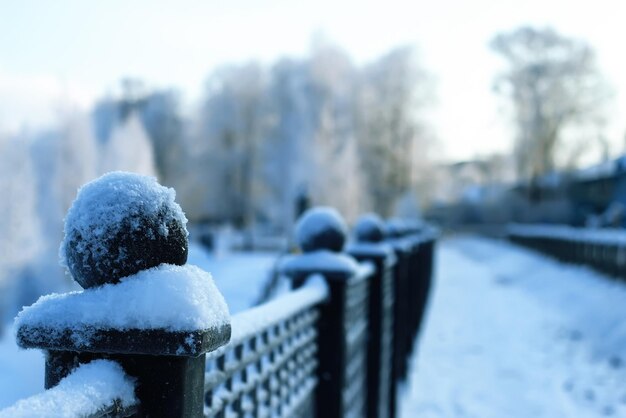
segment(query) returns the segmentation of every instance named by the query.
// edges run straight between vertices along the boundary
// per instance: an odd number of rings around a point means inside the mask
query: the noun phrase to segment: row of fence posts
[[[435,230],[426,225],[392,221],[385,224],[376,215],[366,215],[357,222],[353,239],[348,245],[344,245],[347,237],[335,222],[336,215],[325,214],[326,209],[314,208],[303,214],[298,226],[306,230],[316,229],[315,235],[299,242],[303,254],[290,259],[281,266],[281,273],[289,279],[294,290],[304,286],[309,278],[322,275],[329,290],[328,300],[321,306],[318,324],[318,383],[315,396],[315,407],[309,416],[335,418],[350,417],[391,418],[397,416],[397,388],[407,378],[408,365],[423,318],[432,281],[434,248],[437,235]],[[346,258],[373,266],[366,274],[345,267]],[[315,258],[322,253],[325,258]]]
[[[395,222],[383,223],[372,216],[366,217],[357,225],[355,239],[347,245],[345,231],[336,228],[333,219],[316,216],[317,232],[309,243],[300,242],[303,253],[283,265],[281,273],[290,279],[292,289],[299,289],[313,275],[322,275],[328,288],[328,298],[319,308],[320,314],[317,324],[317,381],[312,410],[297,415],[331,418],[355,417],[392,418],[398,416],[396,403],[398,384],[407,377],[408,364],[423,318],[433,273],[433,255],[437,233],[427,226]],[[50,342],[21,340],[22,346],[46,350],[46,388],[53,387],[79,364],[99,358],[112,359],[120,363],[127,373],[137,380],[138,407],[129,409],[109,408],[98,416],[144,416],[199,417],[204,415],[212,392],[207,394],[204,379],[206,353],[226,343],[225,334],[198,336],[205,343],[183,353],[174,352],[184,335],[157,331],[140,334],[107,333],[104,329],[104,337],[96,347],[78,347],[70,336]],[[333,258],[340,260],[349,259],[371,264],[374,268],[364,269],[361,263],[358,272],[342,268],[343,264],[333,262]],[[328,263],[300,263],[303,257],[315,258],[315,253]],[[217,416],[229,416],[227,404]],[[303,214],[304,219],[319,208],[314,208]],[[247,412],[233,416],[253,416]]]
[[[570,239],[563,237],[553,236],[547,231],[546,235],[530,235],[509,231],[508,236],[509,240],[515,243],[551,256],[562,262],[585,265],[611,276],[626,279],[626,240],[623,245],[613,240],[601,241],[595,241],[580,239]]]
[[[372,262],[375,266],[375,273],[370,280],[370,356],[369,373],[371,377],[369,389],[369,417],[395,417],[398,383],[406,379],[410,359],[422,321],[432,280],[433,256],[435,237],[433,229],[391,222],[386,227],[384,244],[391,248],[391,252],[385,251],[384,245],[377,254],[368,246],[363,246],[363,242],[372,242],[372,238],[376,239],[375,224],[371,219],[363,219],[356,232],[356,243],[348,247],[348,253],[361,262]],[[391,360],[390,370],[385,373],[385,367],[390,356]],[[380,408],[388,408],[387,414]],[[387,384],[390,390],[386,394]]]

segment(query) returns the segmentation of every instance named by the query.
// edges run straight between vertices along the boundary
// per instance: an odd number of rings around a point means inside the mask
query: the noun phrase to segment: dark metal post
[[[413,254],[410,270],[412,271],[411,278],[411,284],[414,290],[414,298],[415,303],[410,304],[415,308],[410,317],[413,319],[411,344],[414,344],[422,328],[431,288],[433,276],[434,251],[436,236],[437,232],[428,226],[418,232],[412,232],[411,237],[414,243]]]
[[[397,407],[396,403],[398,383],[405,378],[405,360],[407,353],[407,349],[406,345],[408,328],[407,321],[408,317],[407,308],[407,285],[409,270],[409,249],[406,242],[400,238],[400,231],[392,225],[387,225],[386,240],[392,247],[398,260],[394,272],[394,339],[393,362],[393,379],[395,383],[392,387],[391,392],[391,409],[390,416],[394,418],[397,414]]]
[[[336,212],[325,208],[313,208],[306,212],[299,221],[297,227],[298,243],[304,254],[290,258],[281,267],[281,272],[291,280],[292,287],[297,288],[301,286],[313,275],[321,275],[329,288],[329,299],[321,308],[321,313],[318,323],[318,342],[319,352],[318,377],[319,381],[316,391],[316,416],[325,418],[364,417],[366,412],[367,374],[368,287],[371,271],[363,270],[354,259],[340,252],[345,242],[345,226]]]
[[[356,242],[348,246],[347,252],[358,260],[372,263],[375,267],[375,271],[369,282],[369,319],[368,364],[368,387],[367,398],[369,418],[386,418],[391,417],[392,407],[392,388],[395,384],[393,376],[394,312],[394,282],[393,277],[396,259],[391,246],[381,242],[384,236],[382,222],[376,215],[364,215],[357,223],[355,227],[355,234]]]

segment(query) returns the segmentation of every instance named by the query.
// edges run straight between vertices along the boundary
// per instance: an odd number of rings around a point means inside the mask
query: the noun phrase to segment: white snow
[[[253,308],[248,309],[233,316],[231,325],[232,330],[230,343],[217,350],[221,352],[247,339],[256,334],[259,330],[281,322],[297,313],[305,310],[314,305],[324,301],[328,294],[328,289],[323,277],[317,275],[313,275],[307,279],[307,284],[301,288],[291,292],[281,295],[277,298],[271,301]]]
[[[0,337],[0,409],[13,404],[18,400],[35,394],[44,390],[44,353],[40,350],[28,350],[20,349],[16,344],[15,334],[11,324],[7,324],[7,326]]]
[[[302,247],[306,247],[308,242],[312,241],[320,234],[329,229],[338,231],[346,235],[347,233],[347,227],[342,217],[337,210],[331,207],[315,207],[307,211],[298,221],[296,227],[296,240]]]
[[[396,259],[394,250],[388,243],[384,242],[373,243],[369,242],[350,242],[347,247],[346,252],[357,255],[364,256],[384,256],[389,257],[392,261]]]
[[[123,330],[128,329],[164,329],[174,331],[204,330],[228,324],[230,319],[227,305],[214,283],[210,274],[193,265],[178,266],[163,264],[157,267],[142,271],[135,275],[124,278],[117,284],[107,284],[100,287],[62,294],[55,294],[43,296],[33,305],[22,310],[16,318],[16,326],[43,326],[60,330],[71,329],[87,338],[94,328]]]
[[[84,185],[79,189],[77,197],[67,213],[64,230],[65,236],[59,251],[61,264],[67,268],[66,249],[68,242],[76,236],[82,237],[76,250],[86,258],[91,257],[97,260],[100,254],[107,253],[105,244],[107,236],[114,236],[123,228],[128,228],[128,224],[121,221],[128,220],[131,228],[141,228],[141,220],[147,217],[156,219],[162,215],[159,233],[166,237],[168,233],[167,224],[176,219],[186,226],[187,220],[181,208],[175,201],[175,189],[160,186],[155,178],[132,173],[118,171],[109,173]]]
[[[506,242],[476,238],[457,238],[444,241],[439,247],[436,266],[436,278],[426,324],[401,403],[401,417],[473,417],[488,418],[569,417],[584,418],[591,417],[626,417],[626,286],[585,268],[563,264]]]
[[[360,271],[362,267],[355,259],[347,255],[324,250],[313,251],[313,252],[294,255],[284,258],[281,264],[280,271],[313,271],[321,273],[330,272],[335,272],[349,274],[354,274]]]
[[[58,385],[41,393],[19,401],[15,405],[0,411],[0,418],[73,418],[92,414],[105,407],[112,405],[116,399],[125,407],[134,405],[137,401],[134,394],[134,382],[128,377],[117,363],[107,360],[96,360],[87,364],[81,365],[65,378],[60,381]]]
[[[263,286],[269,279],[279,254],[268,252],[228,252],[220,256],[206,251],[201,245],[190,241],[188,263],[196,265],[212,274],[214,281],[227,303],[231,314],[234,314],[249,308],[255,304],[260,297]]]

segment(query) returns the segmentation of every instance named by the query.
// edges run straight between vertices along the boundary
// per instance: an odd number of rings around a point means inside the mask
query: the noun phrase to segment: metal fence
[[[408,360],[415,350],[414,344],[423,319],[433,272],[432,265],[436,234],[432,229],[398,229],[384,241],[349,245],[347,254],[323,248],[294,257],[295,263],[286,263],[280,274],[290,281],[293,290],[259,306],[231,317],[232,336],[227,344],[201,355],[192,353],[183,360],[170,353],[160,356],[131,353],[132,361],[123,354],[77,352],[69,346],[57,360],[66,363],[59,369],[68,373],[79,359],[111,358],[124,364],[141,364],[148,357],[150,368],[160,363],[175,365],[170,374],[173,384],[183,386],[173,394],[161,394],[171,378],[163,378],[159,385],[150,384],[150,398],[140,394],[138,408],[123,409],[114,404],[98,416],[146,416],[156,413],[144,404],[159,396],[167,402],[179,403],[168,416],[195,417],[255,417],[394,418],[397,414],[395,402],[399,383],[406,377]],[[125,371],[138,380],[138,385],[146,385],[141,374],[131,368]],[[198,397],[202,398],[200,409],[194,405]]]
[[[316,376],[317,360],[317,324],[320,314],[320,306],[327,298],[326,289],[309,286],[286,295],[279,299],[236,315],[232,319],[233,335],[228,345],[206,355],[205,392],[205,417],[243,416],[258,417],[268,416],[281,417],[312,417],[313,394],[318,381]]]
[[[507,231],[508,238],[514,243],[528,247],[554,257],[563,262],[587,265],[608,275],[626,280],[626,231],[615,229],[602,229],[580,228],[558,225],[524,225],[517,224],[508,226]]]

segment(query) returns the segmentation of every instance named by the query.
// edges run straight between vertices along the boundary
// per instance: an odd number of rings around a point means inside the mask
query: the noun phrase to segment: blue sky
[[[58,109],[70,103],[85,109],[97,97],[114,88],[122,76],[136,76],[155,86],[175,86],[181,89],[190,104],[198,98],[207,74],[220,63],[256,59],[269,63],[280,55],[306,55],[315,34],[322,34],[347,50],[357,63],[368,62],[395,46],[408,44],[417,46],[423,63],[437,78],[437,106],[432,113],[433,126],[442,143],[442,154],[449,159],[469,158],[510,147],[510,133],[497,99],[491,92],[491,82],[501,63],[486,45],[494,34],[523,24],[548,25],[565,34],[587,39],[597,49],[600,66],[617,92],[608,133],[616,152],[622,150],[626,128],[626,57],[623,44],[626,34],[626,2],[619,0],[582,1],[578,0],[474,0],[403,1],[321,0],[304,2],[293,0],[170,1],[147,0],[94,2],[61,0],[56,1],[0,0],[0,130],[15,131],[26,125],[33,127],[51,122]]]

